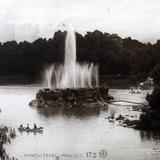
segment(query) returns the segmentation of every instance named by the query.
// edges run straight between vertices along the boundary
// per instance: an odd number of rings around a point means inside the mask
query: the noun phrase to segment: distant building
[[[154,85],[153,78],[149,77],[148,77],[146,81],[140,83],[139,85],[142,86],[153,86]]]

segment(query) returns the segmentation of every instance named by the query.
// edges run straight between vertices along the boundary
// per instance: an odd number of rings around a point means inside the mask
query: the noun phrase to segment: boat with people
[[[24,131],[29,132],[43,132],[43,127],[40,127],[36,129],[30,129],[23,127],[24,128],[19,127],[18,130],[22,132]]]
[[[23,127],[22,123],[19,128],[18,126],[18,130],[21,132],[25,131],[28,132],[35,132],[33,133],[39,132],[43,132],[43,127],[37,127],[34,123],[34,127],[32,128],[29,127],[29,124],[27,124],[27,127]]]
[[[136,94],[141,94],[141,90],[139,88],[135,89],[136,88],[131,88],[129,92],[129,93]]]

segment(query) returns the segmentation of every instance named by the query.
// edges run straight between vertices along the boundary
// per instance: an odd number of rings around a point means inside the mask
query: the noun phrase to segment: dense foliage
[[[152,77],[153,77],[154,83],[156,87],[160,87],[160,64],[157,64],[153,69],[151,73]]]
[[[158,87],[159,88],[155,88],[152,93],[153,94],[148,94],[146,98],[150,106],[153,110],[160,110],[160,88]]]
[[[117,75],[141,78],[148,76],[156,65],[160,63],[160,41],[154,44],[147,43],[147,44],[142,43],[137,40],[134,40],[129,37],[124,39],[115,34],[103,33],[97,30],[93,32],[87,32],[85,36],[76,33],[77,47],[77,59],[80,63],[86,61],[92,62],[99,63],[100,73],[102,75]],[[64,56],[64,43],[66,32],[57,31],[53,38],[48,40],[40,38],[31,43],[25,41],[19,43],[19,44],[15,41],[6,42],[2,44],[0,42],[0,75],[26,75],[30,77],[36,78],[47,64],[63,62]]]

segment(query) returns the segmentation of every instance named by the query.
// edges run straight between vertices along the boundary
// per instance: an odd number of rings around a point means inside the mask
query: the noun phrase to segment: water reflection
[[[142,141],[155,140],[159,140],[156,142],[160,142],[160,131],[141,131],[140,132],[139,131],[140,135]]]
[[[105,110],[107,110],[107,107],[102,107],[104,108],[99,107],[91,108],[87,107],[89,108],[82,108],[70,107],[72,108],[64,107],[48,107],[46,108],[36,108],[36,110],[38,114],[47,118],[49,118],[60,115],[63,116],[70,118],[70,117],[74,117],[80,119],[87,119],[92,116],[97,117],[100,115],[101,109],[104,111]]]

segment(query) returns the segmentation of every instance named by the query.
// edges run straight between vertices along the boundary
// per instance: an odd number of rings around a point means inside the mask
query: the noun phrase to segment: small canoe
[[[43,132],[43,127],[40,127],[36,129],[29,129],[22,127],[24,128],[19,127],[18,130],[22,132],[24,131],[29,132]]]
[[[109,118],[108,121],[111,122],[115,122],[115,120],[111,118]]]

